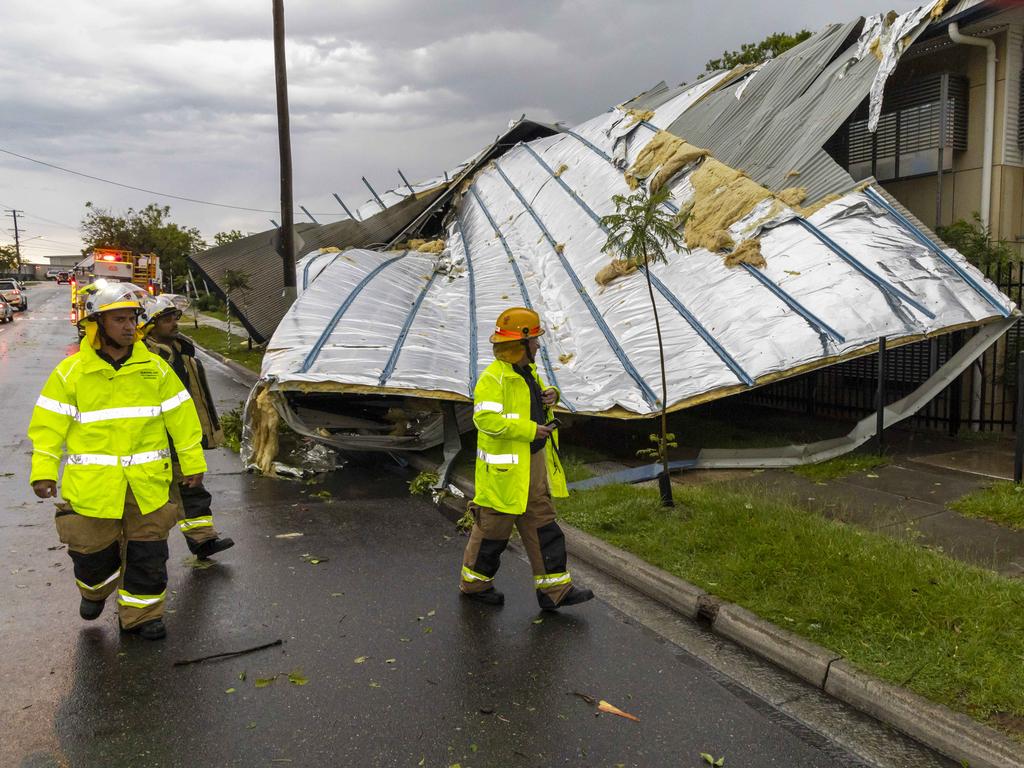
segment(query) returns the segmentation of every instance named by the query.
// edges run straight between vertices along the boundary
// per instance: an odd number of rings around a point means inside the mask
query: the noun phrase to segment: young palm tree
[[[666,249],[678,250],[684,246],[684,238],[677,228],[678,220],[663,207],[670,194],[666,187],[650,195],[644,187],[629,196],[617,195],[612,198],[616,212],[602,218],[602,224],[609,236],[601,250],[626,263],[630,267],[642,268],[646,279],[657,335],[662,388],[660,437],[655,438],[657,449],[653,452],[662,463],[663,471],[659,479],[663,507],[674,506],[668,464],[668,449],[673,446],[674,435],[667,433],[667,381],[662,336],[649,268],[652,263],[667,262]]]
[[[243,304],[245,304],[245,292],[251,288],[249,281],[250,275],[242,270],[226,270],[224,273],[224,284],[227,297],[228,339],[228,345],[229,351],[231,346],[231,331],[232,315],[231,311],[232,297],[235,291],[243,291]]]

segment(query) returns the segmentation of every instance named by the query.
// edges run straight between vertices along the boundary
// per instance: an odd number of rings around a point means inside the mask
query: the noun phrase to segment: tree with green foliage
[[[666,249],[679,250],[684,247],[683,235],[677,228],[678,220],[663,207],[671,193],[666,186],[651,194],[642,187],[629,196],[615,195],[612,199],[617,211],[602,218],[601,222],[608,235],[602,250],[625,262],[628,268],[641,268],[645,276],[657,335],[662,389],[660,435],[651,437],[656,447],[650,450],[650,455],[662,463],[663,471],[660,480],[663,507],[674,506],[668,462],[668,449],[675,446],[674,435],[667,432],[667,380],[662,335],[649,267],[651,263],[667,263]]]
[[[728,70],[738,65],[745,64],[757,65],[778,56],[811,36],[810,30],[803,29],[793,34],[785,33],[774,33],[757,43],[744,43],[738,51],[723,51],[720,58],[709,60],[706,64],[705,71],[709,73],[724,70]]]
[[[214,246],[222,246],[247,237],[242,232],[236,229],[221,232],[214,234]]]
[[[224,271],[224,288],[228,298],[227,307],[228,337],[228,345],[229,351],[231,344],[231,335],[232,315],[231,308],[234,301],[233,296],[236,291],[242,291],[242,303],[244,307],[246,303],[246,291],[250,290],[251,286],[249,282],[250,275],[242,270],[233,270],[229,269]]]
[[[13,245],[0,245],[0,272],[13,272],[19,270],[21,265],[17,250]]]
[[[162,206],[152,203],[139,210],[131,208],[119,215],[88,201],[85,206],[87,211],[81,222],[82,239],[84,244],[83,256],[95,248],[114,248],[132,251],[136,253],[155,253],[160,259],[161,270],[183,279],[187,268],[187,257],[207,247],[198,229],[179,225],[170,220],[170,206]]]
[[[982,270],[997,266],[1005,266],[1011,263],[1020,261],[1020,256],[1005,243],[991,239],[989,232],[982,222],[979,214],[975,212],[970,222],[964,219],[960,219],[946,227],[938,228],[937,233],[942,240],[965,256],[967,260]]]

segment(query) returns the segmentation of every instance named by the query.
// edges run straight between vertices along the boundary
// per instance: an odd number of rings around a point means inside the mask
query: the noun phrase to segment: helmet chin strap
[[[110,346],[117,350],[122,350],[129,349],[132,345],[124,345],[114,340],[107,334],[100,318],[96,320],[97,324],[101,345]]]
[[[530,343],[530,339],[523,339],[521,342],[524,348],[528,362],[534,364],[536,355],[531,349]]]

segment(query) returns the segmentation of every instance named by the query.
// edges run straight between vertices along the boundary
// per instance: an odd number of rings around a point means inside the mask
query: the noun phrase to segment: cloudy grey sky
[[[413,180],[431,177],[477,151],[522,112],[539,121],[581,121],[665,78],[670,84],[693,79],[708,59],[773,32],[810,28],[890,9],[876,0],[721,0],[717,3],[682,0],[285,0],[296,201],[330,222],[343,215],[330,193],[338,192],[351,206],[368,198],[359,178],[365,174],[378,189],[398,185],[397,167]],[[0,149],[146,189],[268,211],[278,208],[278,170],[270,0],[178,0],[166,3],[6,0],[0,58]],[[208,238],[220,230],[262,231],[277,214],[241,211],[166,199],[73,176],[0,153],[0,207],[24,209],[24,255],[41,262],[47,254],[78,252],[78,227],[86,200],[118,211],[155,202],[170,204],[175,222],[199,227]],[[0,226],[0,243],[11,243],[9,216]],[[917,4],[897,1],[900,11]]]

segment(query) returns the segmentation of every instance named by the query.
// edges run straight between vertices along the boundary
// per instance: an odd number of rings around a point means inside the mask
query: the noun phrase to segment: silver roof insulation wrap
[[[302,382],[331,382],[339,391],[394,392],[445,398],[470,398],[477,375],[492,359],[488,337],[498,314],[509,305],[529,305],[540,311],[547,329],[541,372],[560,387],[567,407],[590,414],[650,415],[660,408],[658,353],[645,279],[640,271],[599,288],[593,276],[608,262],[599,218],[613,211],[612,196],[631,191],[613,158],[617,142],[628,166],[656,133],[642,124],[622,133],[622,112],[612,110],[561,134],[518,145],[478,173],[447,228],[444,254],[359,250],[319,256],[307,288],[282,322],[266,353],[263,372],[280,389],[301,388]],[[869,188],[851,192],[805,219],[788,208],[759,223],[759,209],[730,228],[736,241],[759,234],[766,267],[727,268],[721,255],[701,249],[670,254],[668,263],[651,268],[666,347],[670,406],[684,406],[872,348],[880,335],[898,341],[1007,316],[1015,307],[955,251],[940,249]],[[690,178],[696,166],[679,174],[670,184],[675,207],[694,194]],[[656,110],[653,126],[680,109],[671,99]]]

